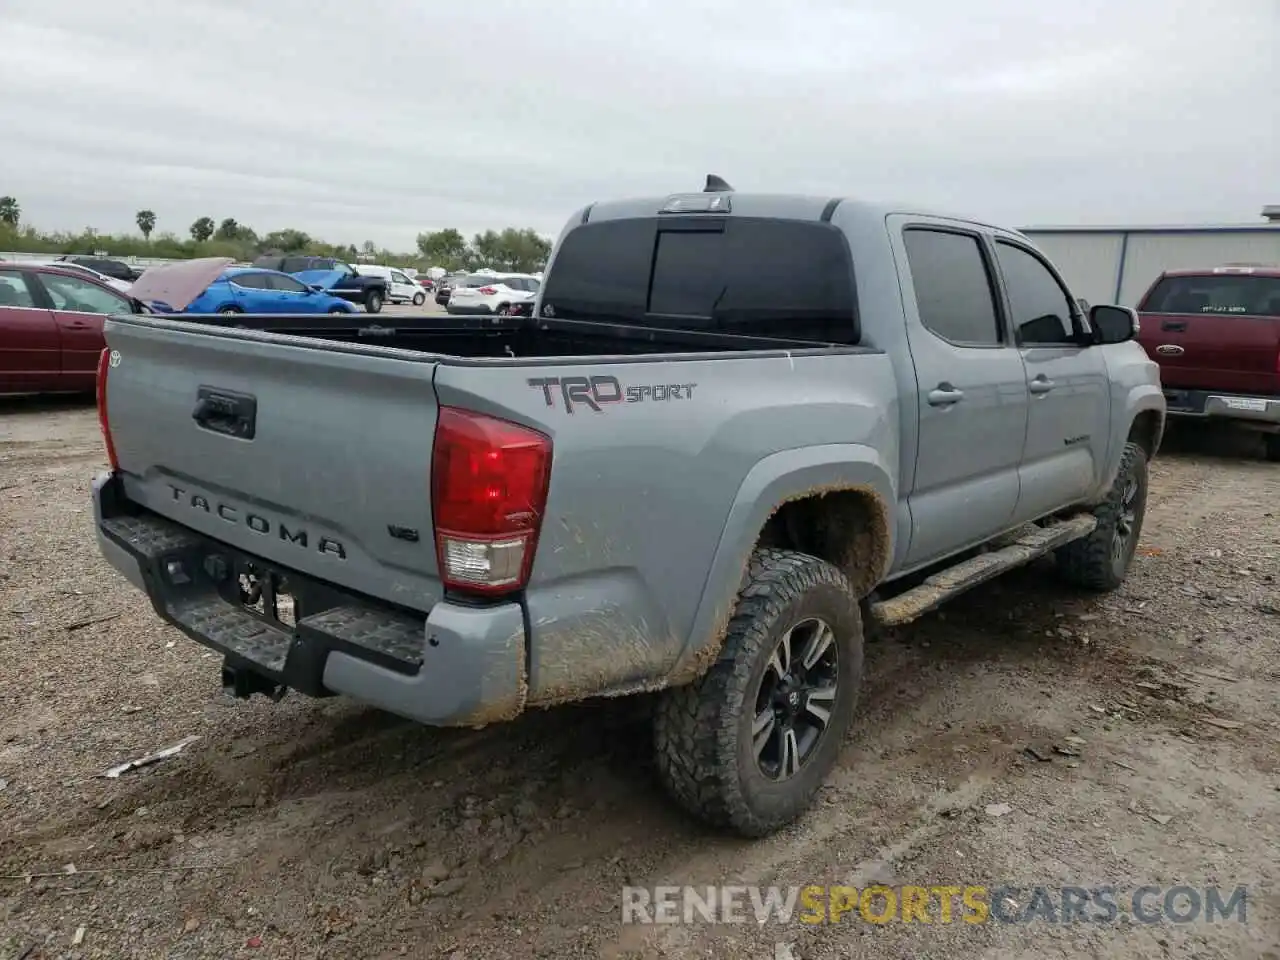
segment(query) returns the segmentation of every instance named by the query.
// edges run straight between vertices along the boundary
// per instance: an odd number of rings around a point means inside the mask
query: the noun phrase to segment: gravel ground
[[[0,407],[0,958],[148,957],[734,958],[804,957],[810,958],[1280,957],[1280,468],[1228,444],[1172,443],[1152,469],[1152,496],[1141,553],[1125,588],[1103,599],[1070,593],[1039,567],[1016,572],[871,645],[860,719],[816,811],[780,836],[754,844],[707,835],[674,811],[653,781],[642,700],[560,708],[480,731],[428,730],[342,700],[224,701],[214,656],[160,623],[140,596],[100,560],[93,542],[87,487],[103,461],[94,411],[80,403],[8,402]],[[622,885],[873,883],[1000,886],[1248,885],[1246,922],[1139,923],[1122,911],[1115,923],[740,925],[622,926]],[[198,735],[180,756],[113,780],[99,777],[108,767]]]

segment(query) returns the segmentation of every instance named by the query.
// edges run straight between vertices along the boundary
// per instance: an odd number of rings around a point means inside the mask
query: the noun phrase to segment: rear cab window
[[[1280,317],[1280,277],[1239,274],[1206,274],[1198,275],[1165,276],[1155,285],[1139,307],[1140,312],[1150,313],[1272,317]]]
[[[566,320],[607,322],[659,329],[845,344],[860,342],[852,264],[847,243],[837,227],[811,221],[699,216],[608,220],[580,225],[567,234],[542,285],[543,316]]]

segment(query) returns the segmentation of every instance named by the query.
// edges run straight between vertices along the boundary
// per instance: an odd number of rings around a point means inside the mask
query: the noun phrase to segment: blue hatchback
[[[194,314],[344,314],[357,312],[357,306],[310,286],[287,274],[267,269],[249,267],[227,269],[182,311]]]

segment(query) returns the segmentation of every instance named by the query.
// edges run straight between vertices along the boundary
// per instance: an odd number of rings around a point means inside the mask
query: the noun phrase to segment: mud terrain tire
[[[835,764],[855,710],[863,674],[863,634],[858,600],[847,578],[834,566],[813,556],[788,550],[760,549],[753,555],[718,660],[694,683],[664,691],[653,718],[656,765],[666,788],[679,804],[705,823],[749,838],[769,835],[802,815]]]
[[[1123,582],[1133,559],[1142,529],[1148,491],[1148,471],[1145,451],[1136,443],[1128,442],[1124,448],[1120,467],[1113,485],[1106,498],[1093,512],[1099,523],[1089,536],[1072,542],[1058,549],[1055,554],[1059,572],[1069,583],[1088,590],[1103,592],[1116,590]]]

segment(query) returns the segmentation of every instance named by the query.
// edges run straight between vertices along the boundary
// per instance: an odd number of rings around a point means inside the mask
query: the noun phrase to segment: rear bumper
[[[228,668],[255,673],[271,682],[313,696],[340,694],[419,722],[435,725],[472,725],[510,719],[523,711],[527,694],[525,616],[516,603],[473,608],[440,601],[425,618],[271,565],[128,503],[118,477],[103,473],[92,484],[97,541],[105,559],[148,597],[158,615],[190,638],[223,655]],[[296,623],[288,624],[250,610],[242,604],[236,573],[247,565],[285,577],[297,611]]]
[[[1168,416],[1182,418],[1232,420],[1262,430],[1280,429],[1280,397],[1230,393],[1220,391],[1186,390],[1165,387],[1164,392]]]

